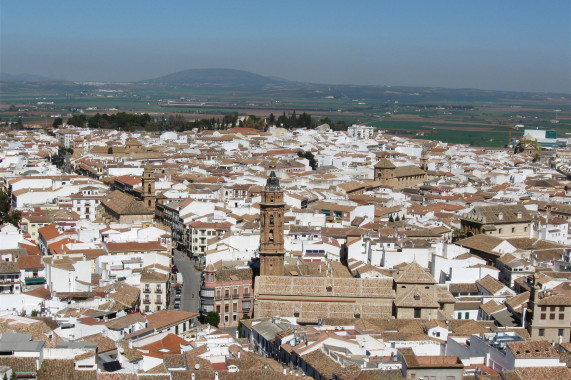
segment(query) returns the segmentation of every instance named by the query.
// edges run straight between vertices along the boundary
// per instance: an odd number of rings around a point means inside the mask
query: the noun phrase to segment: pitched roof
[[[104,206],[119,215],[154,215],[154,211],[151,210],[145,207],[142,202],[136,200],[131,196],[120,191],[117,190],[112,192],[100,201]]]
[[[436,282],[432,276],[423,268],[417,263],[418,262],[413,261],[400,272],[395,278],[395,283],[425,284],[435,284]]]
[[[483,224],[523,223],[531,221],[531,215],[524,205],[492,205],[490,206],[475,206],[471,212],[462,215],[462,219],[477,221]]]
[[[160,329],[166,327],[194,318],[199,314],[196,313],[188,312],[172,310],[162,310],[146,316],[148,322],[150,326],[156,329]]]
[[[483,288],[488,291],[492,294],[495,294],[504,288],[505,286],[504,284],[490,276],[491,275],[486,275],[485,277],[481,279],[476,281],[476,283],[480,285]]]

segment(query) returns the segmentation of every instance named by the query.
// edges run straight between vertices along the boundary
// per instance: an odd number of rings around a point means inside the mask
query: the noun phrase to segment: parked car
[[[176,291],[176,295],[180,295],[181,293],[181,289],[180,288],[176,288],[175,293]]]
[[[174,309],[180,309],[180,302],[176,301],[178,302],[175,302],[174,307]]]

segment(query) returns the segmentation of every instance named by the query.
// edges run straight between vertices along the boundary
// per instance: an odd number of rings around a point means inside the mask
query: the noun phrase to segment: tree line
[[[289,116],[284,113],[277,117],[272,113],[267,117],[259,117],[255,115],[250,115],[244,118],[235,113],[225,115],[223,118],[208,118],[196,120],[187,120],[181,115],[172,115],[162,119],[154,119],[148,114],[131,114],[123,112],[112,114],[102,114],[98,113],[88,118],[85,114],[74,115],[67,119],[67,124],[79,127],[88,127],[94,129],[110,129],[128,131],[143,130],[149,132],[156,132],[164,130],[182,132],[196,129],[200,131],[209,130],[229,129],[237,126],[256,129],[264,131],[271,125],[288,129],[304,128],[313,129],[322,124],[327,124],[334,130],[347,130],[347,125],[344,120],[334,123],[327,117],[318,119],[305,112],[298,116],[294,110]],[[52,125],[55,129],[63,124],[63,119],[58,117],[54,121]]]

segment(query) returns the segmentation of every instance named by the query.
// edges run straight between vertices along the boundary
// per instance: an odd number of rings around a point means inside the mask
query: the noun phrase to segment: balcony
[[[245,313],[250,312],[250,306],[246,306],[245,308],[243,305],[242,309],[242,313],[243,312]]]
[[[149,299],[144,299],[143,302],[143,304],[151,304],[151,300]]]
[[[163,293],[162,289],[158,288],[156,290],[155,288],[155,293],[157,294],[161,294]]]
[[[250,293],[244,293],[243,296],[243,298],[250,298],[251,297]]]
[[[219,295],[216,295],[216,300],[220,300],[223,298]]]
[[[240,297],[239,294],[233,294],[232,297],[234,299],[236,299]]]
[[[149,288],[145,288],[143,291],[143,293],[151,293],[151,289]]]

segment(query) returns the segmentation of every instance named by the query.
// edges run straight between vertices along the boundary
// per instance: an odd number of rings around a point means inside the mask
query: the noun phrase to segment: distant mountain
[[[270,84],[274,84],[283,82],[276,78],[271,78],[245,71],[240,70],[216,68],[217,69],[193,69],[185,70],[153,79],[142,81],[143,83],[166,84],[210,85],[216,85],[233,86],[237,85],[254,86],[262,86]]]
[[[23,74],[12,74],[0,72],[0,81],[15,82],[48,82],[61,81],[61,79],[55,79],[46,77],[39,75],[25,73]]]

